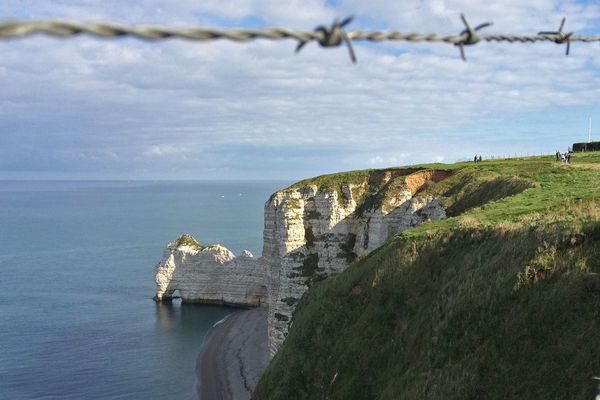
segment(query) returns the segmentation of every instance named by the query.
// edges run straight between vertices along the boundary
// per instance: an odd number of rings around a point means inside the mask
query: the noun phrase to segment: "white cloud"
[[[398,165],[407,159],[412,155],[405,153],[401,153],[393,155],[388,154],[384,155],[379,155],[369,158],[369,163],[373,166],[377,166],[381,167]]]
[[[191,149],[187,148],[184,146],[168,145],[170,144],[156,145],[157,144],[150,146],[147,150],[143,152],[143,155],[149,157],[163,157],[176,155],[185,159],[187,158],[186,153],[189,153]]]
[[[359,64],[352,65],[344,48],[322,49],[313,42],[296,56],[293,41],[277,42],[259,41],[248,44],[226,42],[196,43],[181,41],[96,40],[84,37],[65,40],[38,38],[0,43],[0,63],[2,132],[13,141],[36,143],[49,139],[49,146],[89,155],[92,149],[117,155],[124,169],[134,170],[146,157],[156,162],[143,168],[161,170],[166,164],[190,171],[215,168],[231,174],[265,176],[259,165],[277,157],[301,160],[288,168],[320,168],[324,170],[449,159],[498,148],[500,133],[508,147],[525,139],[513,124],[508,132],[503,127],[521,119],[528,130],[530,114],[548,112],[548,121],[561,122],[558,111],[595,104],[600,100],[599,54],[589,45],[574,42],[570,57],[563,57],[564,48],[553,44],[481,44],[466,47],[468,63],[461,62],[457,48],[446,44],[383,43],[375,45],[356,44]],[[19,11],[32,18],[63,17],[87,20],[114,19],[129,23],[197,24],[218,21],[234,24],[252,16],[273,25],[286,25],[307,29],[353,12],[361,18],[350,28],[386,25],[404,31],[454,33],[462,29],[458,15],[463,10],[474,24],[490,19],[496,22],[490,32],[529,32],[556,27],[565,13],[568,31],[596,27],[600,6],[569,1],[508,1],[501,4],[479,1],[371,1],[341,0],[336,8],[315,0],[307,2],[231,1],[134,2],[98,1],[29,2],[25,10],[17,0],[0,4],[0,12]],[[28,148],[23,147],[21,158],[27,159]]]
[[[521,0],[505,0],[498,2],[463,0],[432,0],[426,1],[414,0],[402,1],[374,0],[367,2],[359,0],[340,0],[340,7],[345,10],[350,10],[360,16],[367,16],[373,20],[383,22],[400,31],[439,32],[453,33],[464,28],[459,18],[459,13],[464,13],[473,26],[486,21],[492,21],[495,25],[485,31],[491,31],[521,33],[534,33],[540,30],[554,30],[558,28],[561,18],[566,16],[568,24],[565,28],[569,30],[581,30],[589,27],[593,20],[600,17],[600,9],[596,3],[584,4],[570,0],[565,1],[551,0],[532,0],[525,2]]]
[[[382,164],[384,162],[384,158],[379,156],[377,156],[372,158],[368,161],[372,164]]]

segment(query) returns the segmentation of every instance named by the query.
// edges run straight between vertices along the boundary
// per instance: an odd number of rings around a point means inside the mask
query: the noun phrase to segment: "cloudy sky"
[[[588,116],[598,123],[592,138],[600,139],[600,49],[598,44],[573,43],[570,57],[564,56],[564,47],[549,43],[527,44],[481,44],[467,48],[468,63],[461,61],[457,48],[448,44],[355,43],[359,64],[351,64],[345,48],[323,49],[313,43],[296,55],[294,41],[239,43],[224,42],[198,43],[176,40],[148,42],[133,39],[101,40],[83,36],[69,39],[37,37],[0,42],[0,179],[296,179],[335,171],[437,161],[452,162],[480,153],[485,156],[550,153],[587,138]],[[566,30],[582,34],[600,33],[600,4],[592,1],[510,0],[499,2],[464,0],[335,0],[262,0],[146,1],[93,0],[1,0],[0,19],[39,19],[52,18],[177,26],[261,27],[274,25],[307,30],[353,13],[357,18],[348,29],[377,29],[452,34],[461,31],[460,12],[464,12],[473,25],[492,20],[488,33],[529,33],[557,29],[562,17],[567,17]]]

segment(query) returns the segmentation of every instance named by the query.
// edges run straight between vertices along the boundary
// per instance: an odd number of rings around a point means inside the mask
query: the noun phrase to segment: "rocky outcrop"
[[[237,257],[226,248],[220,245],[214,245],[203,248],[199,246],[174,242],[168,245],[162,260],[156,267],[156,274],[155,279],[157,286],[155,299],[159,301],[170,300],[176,290],[179,291],[182,301],[189,303],[226,304],[252,307],[257,306],[265,306],[267,302],[267,291],[265,285],[265,277],[263,265],[260,259],[254,258],[250,252],[244,251],[242,255]]]
[[[451,173],[443,171],[405,169],[367,171],[361,174],[334,175],[301,182],[272,195],[265,205],[262,259],[255,259],[246,254],[236,258],[223,246],[214,246],[200,250],[197,246],[171,244],[166,250],[164,259],[157,267],[157,300],[168,298],[178,289],[184,301],[249,305],[268,305],[269,356],[274,355],[286,336],[298,301],[311,284],[328,276],[342,271],[358,256],[382,245],[394,235],[427,221],[446,217],[439,198],[428,194],[427,187],[448,177]]]
[[[266,268],[269,308],[268,324],[270,356],[274,355],[287,334],[294,310],[301,296],[313,282],[342,271],[358,256],[382,245],[394,235],[429,220],[444,218],[445,214],[440,199],[429,195],[417,195],[424,187],[447,178],[451,173],[444,171],[413,171],[394,170],[385,172],[374,171],[359,183],[342,183],[337,187],[325,187],[309,183],[292,187],[274,194],[265,205],[265,216],[263,258]]]

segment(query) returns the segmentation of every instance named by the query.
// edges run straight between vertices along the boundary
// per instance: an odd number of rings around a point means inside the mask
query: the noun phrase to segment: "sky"
[[[465,48],[468,62],[462,62],[457,48],[448,44],[354,43],[359,63],[352,64],[344,47],[324,49],[312,42],[296,55],[294,41],[256,41],[244,44],[221,41],[201,43],[180,40],[144,41],[129,38],[99,39],[82,36],[66,39],[37,36],[0,42],[0,179],[298,179],[337,171],[472,159],[473,155],[498,156],[551,153],[587,139],[589,117],[599,126],[592,130],[592,139],[600,140],[600,45],[573,43],[570,56],[565,57],[565,47],[550,43],[525,44],[483,43]],[[403,32],[458,34],[463,28],[459,13],[464,13],[473,25],[493,20],[486,33],[532,34],[544,30],[557,30],[562,17],[567,17],[565,30],[581,34],[600,34],[600,4],[593,1],[509,0],[496,2],[467,0],[333,0],[255,0],[158,1],[154,0],[1,0],[0,20],[52,18],[175,26],[256,27],[279,26],[308,31],[349,15],[357,16],[347,30],[397,30]]]

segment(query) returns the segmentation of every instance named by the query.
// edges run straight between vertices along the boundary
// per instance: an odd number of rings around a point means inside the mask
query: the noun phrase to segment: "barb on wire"
[[[481,36],[478,33],[478,31],[486,27],[493,25],[493,22],[486,22],[481,24],[477,26],[473,29],[469,24],[465,16],[461,13],[460,17],[462,21],[465,26],[465,30],[460,33],[460,36],[465,38],[461,41],[455,43],[455,46],[459,46],[462,60],[466,62],[466,58],[464,50],[464,45],[472,45],[476,44],[482,40]]]
[[[72,21],[56,20],[28,21],[0,21],[0,41],[38,34],[44,34],[64,38],[83,34],[105,38],[130,36],[138,39],[157,40],[176,38],[197,41],[206,41],[222,39],[238,42],[247,42],[258,39],[279,40],[291,39],[297,42],[296,53],[310,42],[315,41],[322,47],[334,47],[346,44],[352,62],[356,62],[356,56],[353,47],[353,42],[358,41],[380,42],[385,41],[426,42],[438,42],[454,44],[459,47],[462,60],[466,61],[465,46],[474,45],[482,41],[490,42],[531,43],[549,41],[562,45],[566,43],[566,54],[569,55],[571,42],[600,42],[600,35],[579,36],[571,32],[564,32],[565,18],[563,18],[558,31],[540,32],[536,35],[480,34],[481,29],[491,26],[492,22],[486,22],[472,28],[463,14],[460,16],[465,28],[459,35],[442,35],[435,33],[426,34],[420,33],[405,33],[397,31],[346,31],[344,27],[354,20],[352,16],[341,20],[335,20],[329,27],[321,25],[311,31],[299,31],[278,27],[254,29],[241,28],[235,29],[222,29],[207,27],[185,27],[181,28],[154,26],[127,26],[114,23],[81,23]]]
[[[554,42],[558,44],[562,44],[566,42],[567,46],[566,47],[566,55],[568,56],[570,51],[570,47],[571,37],[573,36],[573,32],[565,33],[563,30],[566,21],[566,17],[563,17],[559,27],[558,31],[542,31],[537,34],[550,37]]]
[[[353,21],[354,16],[349,16],[340,22],[339,19],[335,19],[330,28],[320,25],[315,28],[315,33],[321,34],[321,38],[316,39],[322,47],[336,47],[342,44],[342,40],[347,46],[352,63],[356,63],[356,56],[350,39],[344,29],[346,25]],[[301,40],[295,50],[297,54],[310,40]]]

